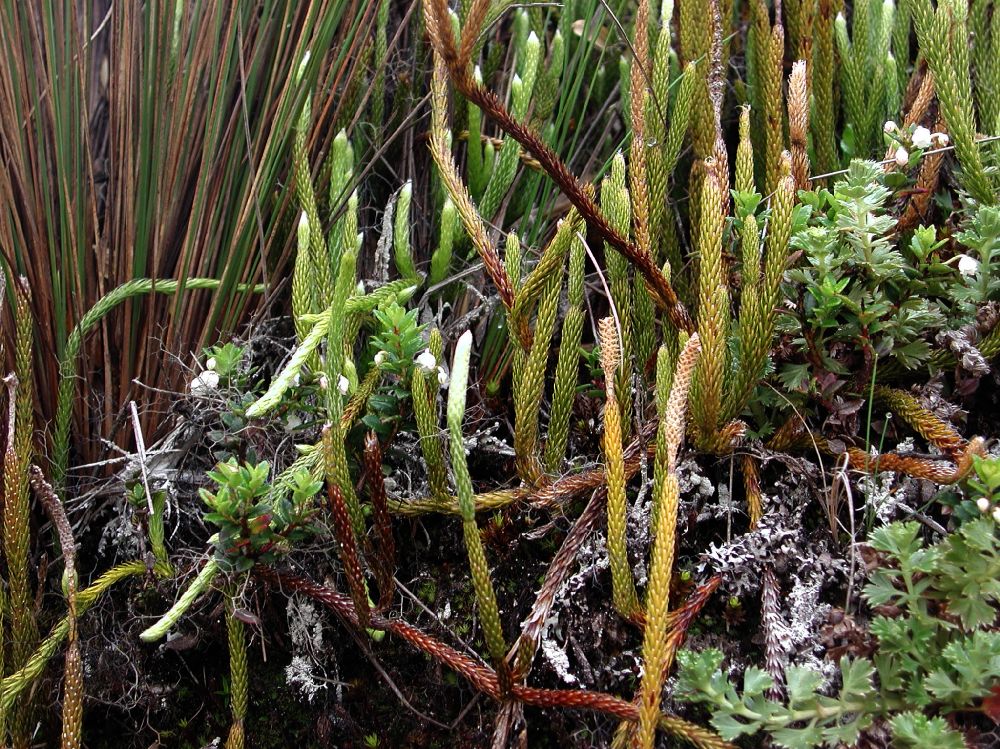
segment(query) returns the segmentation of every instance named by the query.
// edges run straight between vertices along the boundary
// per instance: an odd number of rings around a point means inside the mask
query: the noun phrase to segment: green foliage
[[[970,250],[971,257],[958,256],[958,269],[962,279],[962,284],[956,284],[950,288],[950,295],[965,316],[971,319],[983,303],[1000,299],[1000,209],[992,206],[981,206],[972,208],[970,221],[966,229],[957,235],[957,239]]]
[[[878,717],[889,719],[899,746],[964,746],[960,735],[935,713],[962,710],[990,694],[1000,682],[1000,632],[992,631],[1000,602],[1000,540],[993,517],[983,517],[966,523],[933,545],[926,545],[917,522],[895,523],[874,530],[868,542],[882,559],[864,590],[864,598],[877,611],[886,606],[893,615],[876,614],[870,628],[879,643],[873,658],[840,659],[840,686],[831,697],[819,673],[793,665],[786,670],[788,701],[776,701],[765,696],[773,681],[770,675],[753,666],[746,670],[741,689],[734,685],[722,669],[723,654],[716,650],[680,654],[679,698],[710,706],[713,724],[725,739],[766,731],[778,746],[794,749],[856,742],[860,731]],[[991,485],[999,481],[995,464],[987,467],[978,466]]]
[[[410,384],[418,353],[425,347],[423,336],[426,325],[418,325],[418,309],[407,310],[395,302],[373,310],[377,328],[369,341],[369,350],[373,349],[372,366],[377,366],[387,377],[383,378],[382,384],[370,397],[368,403],[369,413],[362,418],[363,423],[384,437],[390,434],[405,411],[405,403],[411,399]],[[432,376],[433,382],[437,383],[436,367]]]
[[[418,309],[407,310],[397,303],[393,302],[373,310],[373,315],[379,327],[370,339],[370,346],[376,350],[374,358],[378,359],[378,364],[384,371],[405,379],[412,367],[417,354],[424,346],[423,333],[427,326],[418,324]]]
[[[481,535],[476,512],[523,500],[526,517],[557,507],[571,519],[583,486],[609,489],[608,545],[618,610],[646,627],[643,748],[668,724],[658,701],[688,606],[673,597],[674,568],[678,478],[667,474],[686,435],[696,451],[740,456],[745,471],[778,403],[815,385],[824,400],[839,391],[875,392],[875,373],[937,371],[946,363],[935,336],[965,328],[1000,291],[1000,212],[991,206],[998,150],[975,143],[977,129],[997,131],[1000,22],[989,1],[881,1],[712,4],[690,0],[651,9],[650,38],[620,39],[629,24],[646,29],[648,4],[578,0],[521,8],[499,23],[511,3],[461,2],[442,22],[470,56],[450,71],[456,122],[448,125],[446,83],[437,68],[432,143],[463,151],[467,186],[455,175],[421,173],[423,129],[416,104],[433,34],[404,24],[426,22],[434,3],[402,16],[385,0],[350,18],[345,3],[322,0],[305,11],[279,1],[226,21],[200,2],[167,4],[143,18],[173,32],[147,50],[116,8],[107,23],[142,59],[136,130],[119,122],[130,88],[115,89],[111,131],[126,151],[112,162],[108,205],[71,205],[66,195],[92,196],[96,154],[62,122],[82,122],[82,92],[59,86],[93,77],[50,38],[61,24],[45,16],[43,39],[65,69],[44,70],[35,86],[15,36],[4,36],[5,58],[0,122],[16,133],[35,112],[38,129],[3,147],[11,177],[0,176],[0,241],[20,265],[52,280],[52,312],[37,348],[61,361],[53,457],[60,482],[69,464],[77,369],[88,330],[126,318],[140,331],[140,297],[210,288],[220,291],[206,304],[172,301],[171,343],[195,346],[231,404],[208,435],[222,460],[200,493],[215,533],[207,562],[173,608],[141,638],[160,638],[223,572],[234,686],[232,747],[241,746],[246,703],[246,633],[235,607],[234,587],[254,565],[274,565],[317,532],[318,493],[326,481],[349,596],[326,599],[345,621],[389,629],[392,566],[372,540],[392,539],[391,513],[459,513],[477,611],[495,671],[454,658],[450,664],[510,707],[527,696],[586,707],[587,691],[548,694],[508,667],[538,647],[527,621],[512,659],[488,561],[505,533],[522,527],[499,511]],[[949,714],[976,705],[1000,681],[1000,641],[993,630],[1000,593],[995,507],[1000,489],[998,462],[975,459],[972,495],[951,518],[953,533],[930,546],[914,523],[875,530],[869,542],[879,562],[865,591],[879,648],[873,658],[841,659],[835,684],[798,665],[786,671],[787,699],[771,699],[772,676],[753,666],[734,684],[718,651],[683,655],[677,697],[709,706],[716,729],[729,740],[764,732],[783,747],[852,744],[876,718],[890,720],[898,746],[961,746]],[[241,319],[259,276],[278,305],[292,255],[291,304],[297,346],[262,397],[240,346],[201,341]],[[904,148],[897,173],[857,161],[835,185],[801,193],[790,256],[795,189],[846,155],[874,156],[887,141],[882,121],[899,113],[904,86],[925,74],[923,59],[935,77],[937,104],[887,138]],[[388,496],[380,454],[409,423],[411,408],[429,476],[431,498]],[[637,474],[648,479],[653,398],[659,420],[653,499],[655,550],[642,610],[630,566],[648,550],[631,547]],[[475,405],[468,417],[512,442],[523,487],[501,486],[485,473],[500,460],[469,460],[463,433],[467,395]],[[427,346],[420,319],[484,334],[476,369],[484,399],[470,395],[472,332],[458,339],[447,411],[450,460],[445,463],[438,408],[445,343],[435,329]],[[261,434],[250,420],[273,414],[305,441],[323,424],[321,445],[305,444],[291,467],[275,477],[243,432]],[[809,59],[813,143],[805,143],[805,120],[786,129],[783,72],[799,55]],[[169,571],[162,524],[166,496],[137,484],[127,494],[136,516],[147,525],[158,575]],[[688,422],[667,398],[681,345],[697,330],[702,348]],[[602,373],[582,338],[608,301],[622,355]],[[544,613],[594,519],[582,518],[569,534],[531,614]],[[927,161],[917,131],[940,111],[958,149],[960,194],[950,155]],[[467,264],[468,232],[488,222],[500,231],[473,236],[505,308],[479,323],[492,306]],[[75,292],[106,287],[110,269],[160,278],[174,269],[181,280],[127,280],[85,313]],[[7,562],[0,614],[26,606],[24,564]],[[606,396],[604,460],[590,439],[570,437],[574,411],[595,424]],[[900,230],[908,201],[934,193],[925,226]],[[36,677],[65,634],[59,626],[24,667]],[[728,160],[735,102],[747,101],[733,176]],[[428,259],[435,297],[410,304]],[[37,29],[11,9],[0,12],[0,30]],[[188,124],[179,106],[208,84],[210,109],[199,100]],[[110,242],[135,249],[125,259],[90,254]],[[362,561],[370,566],[384,601],[370,602]],[[772,356],[780,356],[779,391],[757,387],[773,371]],[[493,235],[506,232],[506,267],[499,267]],[[782,303],[785,340],[775,353],[775,320]],[[416,51],[389,81],[384,61],[402,57]],[[721,746],[716,737],[680,732],[699,746]],[[75,152],[66,170],[45,149]],[[29,685],[4,677],[3,699]],[[143,361],[135,340],[122,342],[129,361]],[[360,232],[382,216],[378,243]],[[462,28],[476,13],[486,8],[483,28]],[[373,511],[366,517],[355,490],[363,486]],[[80,593],[81,614],[96,596],[93,586]],[[521,606],[520,592],[506,579],[501,590]],[[627,705],[598,695],[621,718]],[[921,49],[909,49],[912,13]],[[543,454],[539,419],[550,414]],[[358,420],[370,430],[362,457]],[[120,57],[112,76],[131,81]],[[142,576],[145,562],[114,575]],[[162,59],[169,89],[154,79]],[[61,188],[44,189],[50,172]],[[568,294],[561,297],[568,254]]]
[[[207,474],[216,484],[215,492],[204,488],[198,492],[209,510],[203,517],[219,529],[214,542],[217,558],[223,570],[246,571],[256,563],[272,563],[313,532],[312,519],[317,509],[313,501],[323,485],[303,470],[292,474],[290,496],[275,495],[270,490],[268,479],[270,467],[266,462],[242,465],[232,459],[219,465]]]
[[[904,749],[920,749],[924,747],[938,747],[942,749],[967,749],[967,745],[960,735],[949,728],[945,720],[939,716],[930,718],[920,713],[910,711],[901,713],[893,717],[890,722],[895,740],[898,746]]]
[[[683,700],[708,704],[713,713],[711,722],[723,738],[730,740],[766,730],[777,745],[789,749],[805,749],[839,742],[855,743],[861,731],[871,723],[870,711],[877,705],[876,693],[871,680],[873,669],[870,663],[843,658],[840,663],[841,687],[835,696],[827,697],[817,692],[824,680],[819,673],[801,667],[790,667],[786,672],[788,700],[786,705],[764,696],[773,685],[773,677],[753,665],[745,671],[741,688],[737,688],[721,670],[723,655],[719,650],[709,649],[698,653],[683,651],[678,654],[679,667],[677,697]]]
[[[975,455],[973,461],[976,478],[969,481],[970,487],[990,503],[1000,498],[1000,459],[985,459]]]
[[[238,385],[236,378],[245,353],[245,349],[230,342],[220,345],[212,346],[205,349],[206,363],[206,369],[216,372],[220,379],[220,384],[227,386],[234,386]]]
[[[845,178],[827,189],[802,194],[792,245],[803,252],[803,263],[787,273],[786,297],[799,303],[784,315],[783,330],[792,334],[806,361],[785,363],[780,376],[787,389],[803,388],[808,379],[827,372],[838,376],[826,393],[841,386],[850,374],[858,371],[862,361],[891,359],[908,370],[928,364],[935,334],[957,323],[969,323],[968,317],[956,316],[951,300],[966,293],[969,285],[956,269],[942,262],[939,243],[932,228],[919,228],[906,247],[893,232],[897,222],[888,209],[892,194],[880,169],[867,162],[853,162]]]
[[[1000,582],[996,578],[1000,568],[1000,553],[994,519],[987,517],[968,522],[934,546],[926,547],[918,535],[919,527],[916,523],[895,523],[875,530],[869,540],[873,548],[888,555],[895,566],[877,568],[864,592],[866,599],[874,606],[888,604],[908,610],[915,619],[926,620],[933,618],[932,601],[945,606],[948,612],[958,618],[964,631],[988,627],[996,617],[996,605],[1000,598]],[[900,619],[877,618],[872,627],[898,633]],[[957,628],[944,620],[934,619],[934,626],[939,626],[944,634]],[[883,652],[895,653],[895,649],[883,639]]]
[[[900,97],[895,60],[890,52],[890,40],[893,28],[895,7],[893,3],[874,0],[855,0],[852,17],[853,39],[848,38],[847,22],[843,14],[837,16],[835,24],[835,37],[842,64],[840,70],[846,120],[844,136],[844,149],[848,158],[870,158],[875,145],[880,143],[879,135],[884,121],[898,115]]]

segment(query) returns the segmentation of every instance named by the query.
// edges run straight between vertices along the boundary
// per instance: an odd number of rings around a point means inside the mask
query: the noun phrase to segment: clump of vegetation
[[[724,656],[718,649],[679,654],[678,698],[711,706],[713,725],[726,740],[766,731],[777,745],[791,749],[858,742],[862,732],[880,718],[890,724],[894,745],[909,747],[937,745],[960,748],[967,745],[945,717],[992,698],[1000,673],[1000,635],[994,630],[1000,593],[996,578],[1000,561],[996,520],[987,512],[984,517],[970,520],[929,547],[922,538],[918,522],[894,522],[874,530],[868,539],[871,549],[878,554],[878,562],[862,595],[876,614],[869,625],[876,649],[871,659],[843,656],[839,662],[838,685],[831,691],[821,673],[801,666],[790,666],[784,673],[787,701],[770,698],[776,682],[768,672],[752,665],[744,672],[741,688],[734,685],[720,668]],[[977,460],[976,475],[993,493],[1000,484],[1000,460]],[[972,499],[989,499],[974,489]]]
[[[1000,350],[1000,226],[998,168],[1000,41],[991,0],[879,3],[584,0],[524,8],[503,0],[270,4],[226,10],[201,2],[111,8],[103,21],[71,3],[43,15],[27,3],[0,10],[1,231],[6,401],[0,581],[0,742],[26,749],[36,728],[65,747],[111,745],[96,719],[164,715],[179,742],[253,746],[256,721],[281,722],[280,707],[255,692],[279,678],[301,689],[305,744],[507,745],[546,742],[647,748],[678,743],[715,749],[761,738],[791,749],[845,744],[965,747],[999,718],[1000,642],[996,638],[1000,461],[988,455],[999,391],[993,363]],[[65,642],[61,711],[41,711],[41,687]],[[87,691],[129,682],[130,692],[88,702]],[[362,709],[356,683],[382,684]],[[472,692],[486,697],[475,721],[464,704]],[[177,668],[205,646],[203,668]],[[204,727],[189,731],[192,694]],[[128,561],[105,565],[109,541]],[[33,496],[58,533],[37,521]]]

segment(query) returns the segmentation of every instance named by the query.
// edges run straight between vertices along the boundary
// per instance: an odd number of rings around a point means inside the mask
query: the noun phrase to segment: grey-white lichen
[[[295,655],[285,669],[286,684],[296,689],[311,703],[318,693],[326,688],[326,684],[317,679],[315,672],[315,664],[309,659],[300,655]]]
[[[315,605],[307,599],[296,595],[289,599],[287,611],[288,629],[292,644],[293,657],[285,669],[286,683],[299,691],[311,703],[321,691],[326,689],[330,681],[326,676],[320,660],[324,644],[323,621]]]

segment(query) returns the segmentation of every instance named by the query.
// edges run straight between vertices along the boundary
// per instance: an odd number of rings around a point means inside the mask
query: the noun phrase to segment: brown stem
[[[501,700],[501,688],[496,674],[488,667],[407,623],[399,619],[389,619],[376,615],[371,617],[370,626],[384,630],[403,639],[417,649],[435,658],[463,676],[474,688],[496,700]],[[626,700],[603,693],[586,690],[554,690],[513,684],[509,696],[525,704],[541,707],[558,707],[589,710],[606,714],[621,720],[638,721],[639,708]],[[348,624],[358,626],[359,622],[350,598],[301,576],[288,573],[279,573],[267,567],[258,567],[254,570],[258,576],[287,590],[298,592],[321,603],[333,611]],[[664,715],[660,721],[663,728],[705,749],[731,749],[733,745],[723,741],[710,731],[689,723],[673,715]]]
[[[382,453],[375,431],[370,431],[366,436],[364,448],[364,457],[367,480],[370,489],[375,525],[378,536],[378,549],[375,555],[376,565],[376,580],[379,590],[379,598],[378,611],[384,611],[391,602],[393,590],[392,578],[395,566],[395,558],[396,554],[386,491],[382,474]]]
[[[552,561],[528,617],[522,625],[522,632],[517,644],[517,653],[514,674],[515,679],[521,681],[527,676],[547,619],[555,602],[556,595],[572,569],[577,555],[583,543],[603,516],[607,498],[607,493],[606,489],[595,491],[589,503],[572,527]]]
[[[678,329],[693,332],[694,324],[686,308],[677,296],[669,281],[649,254],[615,230],[592,198],[593,188],[582,184],[554,151],[528,126],[515,120],[494,92],[477,83],[469,71],[468,62],[456,49],[445,0],[428,0],[428,32],[435,49],[446,65],[454,86],[467,99],[493,118],[504,132],[515,140],[536,159],[544,172],[558,185],[592,230],[629,260],[643,277],[649,290],[665,309],[670,322]],[[467,45],[463,44],[463,53],[467,54]]]
[[[331,518],[340,549],[340,557],[345,570],[360,625],[367,628],[370,614],[362,569],[359,560],[355,538],[348,511],[339,486],[332,481],[327,481],[327,488]]]

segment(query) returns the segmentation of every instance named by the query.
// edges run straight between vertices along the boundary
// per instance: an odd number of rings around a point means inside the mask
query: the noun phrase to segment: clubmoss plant
[[[506,659],[506,644],[504,639],[495,595],[475,516],[475,507],[472,484],[466,461],[462,426],[466,405],[466,395],[472,343],[472,331],[466,331],[457,341],[451,369],[451,381],[449,387],[447,412],[450,441],[451,464],[458,493],[458,501],[463,523],[464,538],[486,643],[501,681],[501,689],[505,691],[510,687],[510,671]]]
[[[429,285],[435,285],[441,283],[447,276],[451,266],[453,254],[459,228],[459,219],[454,203],[450,197],[446,197],[441,211],[439,231],[439,242],[431,257],[431,263],[429,275]]]
[[[971,33],[972,55],[972,62],[975,85],[972,90],[982,132],[987,135],[1000,135],[1000,56],[1000,20],[992,11],[995,6],[988,0],[974,0],[969,6],[969,29]]]
[[[414,264],[410,243],[410,206],[412,198],[412,182],[407,182],[401,189],[395,210],[394,219],[393,246],[396,267],[401,277],[417,281],[419,277]]]
[[[763,148],[758,147],[757,154],[761,161],[759,171],[766,193],[770,194],[777,188],[781,167],[781,155],[784,148],[782,102],[781,90],[783,78],[785,45],[785,31],[780,18],[776,18],[773,26],[769,21],[767,4],[762,0],[755,0],[751,5],[753,23],[749,38],[752,49],[753,73],[751,80],[755,92],[751,100],[753,112],[757,118],[758,142]]]
[[[467,150],[467,162],[469,189],[473,197],[477,202],[481,200],[492,171],[493,161],[492,153],[487,157],[484,153],[484,148],[482,124],[482,110],[470,101],[468,105],[468,118],[469,134]],[[482,85],[482,72],[477,64],[473,73],[476,82]]]
[[[852,32],[849,38],[847,21],[843,13],[838,14],[835,21],[835,37],[841,62],[840,83],[843,91],[846,137],[853,140],[853,148],[849,148],[849,155],[858,158],[869,158],[876,147],[881,145],[882,122],[897,118],[900,95],[897,89],[896,63],[890,51],[896,5],[891,1],[861,0],[855,3],[852,15]]]
[[[664,5],[654,26],[658,31],[652,52],[651,95],[647,100],[646,122],[648,150],[648,176],[650,199],[649,235],[657,262],[669,261],[674,272],[681,268],[679,249],[675,244],[666,241],[666,233],[673,222],[667,201],[670,177],[676,166],[688,128],[693,90],[697,75],[695,64],[690,63],[679,78],[671,74],[672,42],[670,23],[674,4],[668,0]],[[675,86],[677,95],[671,95]]]
[[[522,121],[526,118],[537,78],[541,44],[537,35],[531,30],[522,44],[514,46],[518,51],[520,73],[515,73],[511,82],[511,109],[515,118]],[[494,167],[491,173],[479,205],[482,216],[493,217],[500,206],[502,200],[513,183],[519,163],[519,146],[516,140],[509,136],[505,136]],[[527,13],[523,11],[517,16],[527,19]]]
[[[600,322],[601,364],[605,379],[606,399],[604,410],[604,430],[602,442],[607,480],[607,544],[612,577],[612,589],[614,605],[621,615],[630,619],[638,617],[640,613],[638,599],[627,555],[626,534],[626,482],[623,459],[621,414],[615,382],[620,360],[620,351],[618,330],[613,317],[605,317]]]
[[[220,563],[216,557],[211,556],[205,562],[198,574],[189,586],[170,609],[153,625],[145,630],[140,635],[140,639],[146,642],[154,642],[162,639],[200,597],[204,593],[208,590],[220,572]]]
[[[684,64],[698,63],[692,99],[692,141],[696,158],[701,159],[709,157],[714,150],[716,130],[714,113],[709,91],[710,61],[713,39],[713,13],[711,3],[706,0],[680,0],[678,4],[680,33],[679,40],[679,55]]]
[[[669,646],[667,636],[670,583],[676,548],[676,529],[679,498],[679,486],[676,471],[676,458],[684,433],[684,415],[691,380],[700,350],[700,343],[696,333],[686,343],[677,360],[677,369],[672,379],[672,387],[667,401],[656,403],[661,414],[659,426],[664,438],[657,443],[656,466],[656,484],[658,489],[655,537],[650,564],[650,575],[646,593],[645,627],[643,645],[644,670],[640,690],[640,716],[636,745],[642,749],[652,749],[659,720],[663,682],[673,659],[673,648]],[[666,367],[670,364],[668,357],[662,356],[659,361]]]
[[[979,148],[975,141],[976,131],[969,65],[969,49],[967,23],[968,8],[967,4],[945,1],[933,9],[930,0],[915,0],[910,5],[920,50],[925,56],[935,81],[935,88],[945,121],[962,169],[961,182],[975,200],[986,205],[996,204],[996,193],[986,174]]]
[[[517,289],[514,308],[510,316],[509,325],[511,329],[528,328],[526,318],[534,298],[538,298],[537,315],[534,328],[523,336],[532,340],[529,351],[515,353],[516,366],[514,372],[515,428],[514,444],[520,476],[527,483],[537,483],[543,471],[539,456],[539,412],[545,384],[545,373],[555,326],[567,253],[580,227],[575,212],[561,222],[554,237],[537,265]]]
[[[370,104],[371,120],[374,130],[376,143],[381,143],[385,127],[385,74],[387,66],[388,46],[387,31],[390,7],[390,0],[381,0],[378,7],[376,23],[375,40],[373,52],[375,73],[372,85],[372,96]]]
[[[67,604],[67,645],[63,678],[63,701],[61,743],[62,749],[77,749],[81,746],[83,723],[84,669],[77,629],[78,616],[77,601],[76,545],[72,528],[64,507],[50,485],[46,482],[40,469],[33,465],[31,469],[30,483],[35,495],[47,511],[57,532],[64,561],[63,589]]]
[[[230,594],[226,599],[226,617],[227,637],[230,660],[230,693],[232,721],[229,733],[225,745],[226,749],[242,749],[245,745],[247,707],[248,703],[249,677],[246,645],[245,626],[236,613],[234,595]]]
[[[632,410],[631,385],[633,342],[633,300],[634,290],[631,282],[629,262],[618,251],[606,243],[605,248],[608,279],[616,324],[620,332],[620,339],[617,368],[614,375],[616,395],[621,415],[620,420],[623,435],[627,436],[630,429]],[[630,194],[626,184],[625,159],[619,152],[613,159],[610,172],[603,182],[601,192],[601,208],[609,218],[612,226],[623,236],[627,236],[632,218]]]
[[[353,190],[355,158],[354,148],[345,131],[341,129],[334,139],[326,163],[326,168],[329,172],[329,204],[331,208],[344,205],[345,199],[349,204]],[[338,267],[341,255],[348,240],[352,245],[357,232],[356,200],[353,206],[347,205],[344,210],[334,222],[327,239],[327,248],[329,255],[331,268]]]
[[[437,394],[439,390],[438,371],[438,355],[433,354],[433,349],[441,350],[441,334],[436,328],[430,333],[432,342],[436,339],[439,345],[432,345],[427,348],[435,364],[431,367],[426,367],[421,362],[412,368],[411,387],[415,420],[417,425],[421,450],[428,469],[428,474],[432,496],[443,500],[447,495],[447,472],[438,424],[437,407]]]
[[[692,421],[701,448],[716,447],[721,416],[725,369],[726,345],[729,329],[729,298],[723,278],[722,259],[722,244],[724,224],[724,181],[728,176],[719,173],[716,161],[706,162],[705,177],[700,190],[701,200],[699,232],[697,248],[700,260],[698,302],[698,333],[702,347],[702,353],[692,386]]]
[[[814,163],[817,173],[826,174],[839,168],[839,163],[836,134],[837,110],[834,93],[835,61],[835,32],[836,0],[818,0],[818,11],[815,26],[815,34],[812,64],[807,70],[811,82],[812,100],[811,126],[815,156]]]
[[[347,302],[356,284],[356,254],[353,248],[345,250],[341,257],[336,287],[334,292],[327,341],[325,371],[327,386],[325,390],[328,421],[333,432],[330,457],[332,473],[347,507],[355,534],[360,536],[364,531],[364,519],[349,470],[345,445],[345,432],[341,423],[344,402],[341,384],[346,368],[345,314]]]
[[[297,121],[294,138],[293,159],[296,194],[302,211],[307,217],[309,226],[308,239],[308,254],[304,257],[298,257],[297,262],[306,264],[308,275],[314,279],[308,312],[317,312],[329,305],[334,276],[328,258],[327,249],[323,241],[319,211],[309,164],[307,139],[311,128],[312,98],[311,94],[306,97]],[[297,85],[302,86],[305,71],[309,63],[310,53],[306,52],[300,65],[296,80]],[[308,301],[300,298],[300,303]]]
[[[315,312],[314,286],[312,272],[310,241],[310,225],[307,213],[303,211],[300,215],[297,231],[297,261],[293,269],[292,288],[292,310],[298,343],[302,342],[308,333],[308,327],[304,321],[305,316]]]
[[[39,645],[21,668],[6,675],[0,683],[0,720],[9,716],[18,698],[26,689],[30,688],[43,673],[48,662],[55,654],[68,635],[70,626],[69,618],[65,617],[55,625],[50,633]],[[141,577],[148,574],[149,568],[145,560],[139,560],[119,565],[105,572],[89,586],[76,595],[76,613],[79,618],[98,601],[102,594],[119,583],[133,577]],[[173,572],[172,568],[157,562],[152,569],[158,578],[166,578],[172,576]]]
[[[570,417],[579,374],[580,344],[585,320],[583,307],[584,295],[584,269],[585,253],[583,241],[578,232],[574,232],[570,242],[569,272],[567,295],[568,306],[562,322],[561,337],[558,352],[544,460],[546,470],[550,473],[556,473],[566,455],[568,441]]]
[[[33,327],[30,305],[31,297],[27,279],[20,277],[14,281],[15,369],[7,378],[9,412],[4,467],[3,546],[7,567],[7,580],[10,623],[10,668],[15,671],[25,665],[38,639],[38,631],[34,613],[34,596],[31,590],[29,563],[30,530],[29,475],[33,449],[34,416]],[[29,745],[31,700],[24,698],[7,722],[13,746],[20,748]]]

